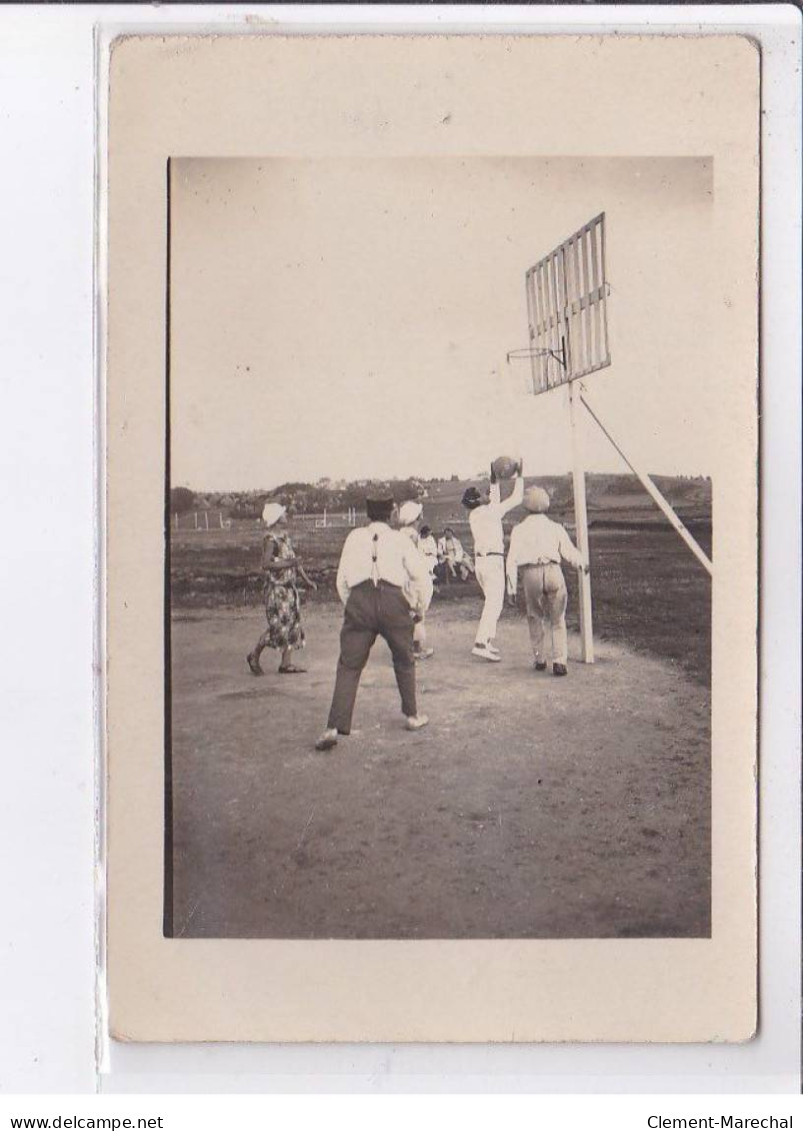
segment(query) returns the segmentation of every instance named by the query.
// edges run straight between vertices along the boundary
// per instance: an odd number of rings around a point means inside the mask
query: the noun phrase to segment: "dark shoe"
[[[327,751],[336,746],[338,738],[338,733],[337,729],[327,728],[315,743],[315,751]]]
[[[559,663],[553,663],[553,676],[566,676],[568,673],[566,665]]]
[[[545,671],[547,667],[547,663],[544,661],[534,661],[534,669],[539,672]]]
[[[263,670],[260,665],[259,660],[254,653],[249,653],[246,658],[251,673],[256,676],[260,676],[264,674]]]
[[[278,667],[279,674],[306,674],[307,669],[293,664],[289,664]]]

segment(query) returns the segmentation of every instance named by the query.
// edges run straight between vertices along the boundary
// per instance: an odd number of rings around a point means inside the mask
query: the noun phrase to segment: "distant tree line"
[[[434,496],[441,497],[442,484],[457,485],[458,494],[463,481],[453,474],[449,479],[407,477],[403,479],[373,479],[334,483],[326,478],[314,483],[288,481],[271,490],[228,492],[195,492],[185,487],[173,487],[170,493],[170,514],[179,515],[194,510],[219,509],[234,519],[258,519],[267,500],[282,502],[290,515],[321,514],[325,510],[335,513],[344,512],[353,507],[362,511],[366,497],[390,496],[397,502],[418,498],[427,498],[434,487]],[[706,476],[655,476],[655,482],[671,501],[692,503],[710,501],[711,481]],[[626,474],[589,473],[587,477],[589,501],[598,497],[625,495],[642,490],[635,476]],[[550,492],[554,509],[570,506],[572,496],[571,475],[534,477]]]
[[[389,496],[400,502],[423,495],[427,489],[423,481],[411,477],[403,480],[362,480],[336,485],[327,483],[284,482],[271,491],[226,492],[194,492],[184,487],[173,487],[170,494],[171,515],[182,514],[192,510],[219,509],[234,518],[247,519],[260,517],[267,500],[281,502],[288,510],[289,514],[321,514],[325,510],[336,512],[345,511],[352,507],[362,509],[367,496]]]

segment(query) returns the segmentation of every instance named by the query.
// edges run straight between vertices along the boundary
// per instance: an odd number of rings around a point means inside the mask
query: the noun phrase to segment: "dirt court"
[[[497,634],[504,662],[491,666],[469,655],[478,603],[463,601],[434,607],[427,625],[436,656],[419,666],[419,705],[432,724],[416,734],[404,731],[388,648],[378,639],[362,680],[352,735],[327,754],[315,753],[313,743],[326,721],[337,657],[341,610],[335,602],[304,607],[307,675],[279,676],[276,653],[263,653],[264,678],[252,677],[244,658],[265,625],[262,610],[176,611],[172,622],[173,934],[184,937],[327,938],[509,938],[700,937],[710,932],[710,698],[708,688],[671,662],[598,641],[595,665],[578,663],[579,640],[570,636],[570,675],[565,680],[532,671],[525,618],[507,608]]]

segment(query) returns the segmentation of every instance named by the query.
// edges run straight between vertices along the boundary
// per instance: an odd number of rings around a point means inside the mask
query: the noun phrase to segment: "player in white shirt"
[[[451,527],[445,527],[443,536],[438,540],[437,547],[438,562],[444,564],[447,575],[465,581],[472,571],[472,564],[466,554],[459,539],[455,535]]]
[[[499,662],[500,654],[494,643],[497,624],[503,608],[505,595],[504,536],[502,521],[505,515],[520,504],[524,495],[523,464],[520,458],[516,468],[516,481],[510,495],[503,503],[499,484],[492,466],[490,487],[487,502],[476,488],[469,488],[463,493],[462,503],[469,511],[469,522],[474,542],[475,573],[484,595],[484,605],[472,652],[474,656],[492,662]]]
[[[337,590],[344,607],[344,620],[340,637],[340,649],[334,693],[326,729],[316,743],[316,750],[329,750],[335,745],[339,735],[350,734],[354,704],[361,674],[377,636],[381,634],[390,648],[407,729],[416,730],[426,725],[429,719],[417,712],[415,665],[413,649],[413,616],[423,613],[431,600],[432,582],[424,560],[408,537],[389,526],[394,509],[393,499],[367,501],[368,526],[353,530],[347,537],[342,550],[336,581]]]
[[[398,515],[399,529],[414,545],[418,546],[419,536],[419,526],[423,511],[423,506],[419,501],[409,500],[400,505]]]
[[[402,534],[409,539],[418,550],[422,553],[421,540],[418,529],[423,511],[423,505],[417,501],[410,500],[403,503],[399,509],[399,527]],[[428,645],[425,621],[426,609],[418,615],[414,625],[414,652],[416,660],[426,660],[434,654],[434,649]]]
[[[567,590],[561,566],[563,560],[587,573],[589,568],[562,525],[548,518],[549,496],[541,487],[531,487],[525,494],[523,502],[530,515],[514,527],[511,536],[506,565],[509,600],[515,605],[519,567],[521,570],[535,670],[546,671],[547,659],[552,659],[553,675],[567,676],[567,638],[565,616],[567,604]]]

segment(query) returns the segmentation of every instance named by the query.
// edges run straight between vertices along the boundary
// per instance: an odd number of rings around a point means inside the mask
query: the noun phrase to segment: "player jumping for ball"
[[[513,490],[503,503],[495,465],[491,465],[490,487],[485,500],[476,487],[469,488],[463,493],[462,504],[469,512],[469,522],[474,542],[475,573],[484,595],[484,605],[471,655],[492,662],[499,662],[500,654],[494,643],[498,621],[504,605],[505,591],[505,561],[503,517],[522,502],[524,491],[523,462],[520,458],[513,468],[516,479]]]

